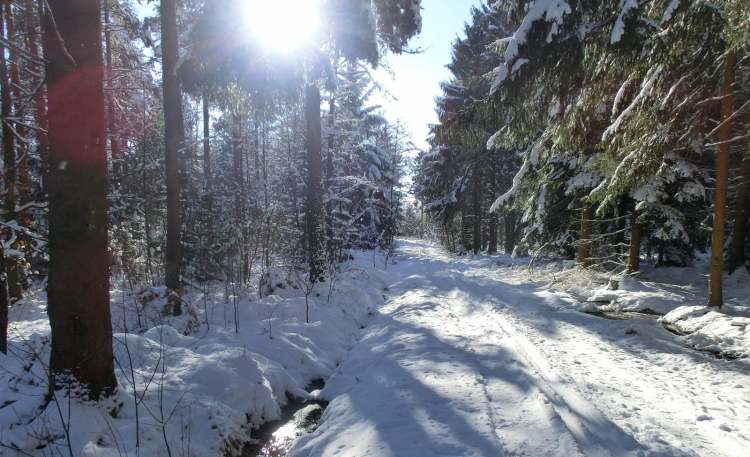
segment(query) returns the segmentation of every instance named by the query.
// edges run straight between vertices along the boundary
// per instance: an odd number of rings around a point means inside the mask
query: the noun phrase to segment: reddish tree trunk
[[[49,181],[49,246],[48,311],[50,319],[52,345],[50,363],[54,386],[70,374],[89,389],[93,398],[113,391],[116,386],[113,363],[111,318],[109,300],[109,283],[107,173],[100,10],[100,0],[47,0],[43,26],[49,113],[50,168]]]
[[[590,246],[591,226],[592,211],[591,207],[587,205],[581,210],[580,231],[580,237],[577,258],[578,263],[585,268],[591,267],[591,250]]]
[[[709,277],[709,291],[708,306],[719,307],[723,305],[723,297],[722,282],[727,200],[728,175],[730,148],[729,142],[732,131],[732,123],[730,119],[733,113],[733,101],[734,79],[736,57],[734,53],[730,52],[724,64],[724,77],[722,89],[721,114],[722,124],[719,133],[719,145],[716,155],[716,186],[714,204],[714,215],[712,235],[711,258]]]
[[[321,151],[322,147],[322,140],[320,106],[320,90],[314,82],[307,86],[305,102],[306,128],[307,162],[308,169],[306,213],[306,229],[310,278],[311,282],[317,282],[321,280],[323,275],[324,259],[322,240],[323,236],[322,217],[323,210],[322,205],[321,171],[322,167]]]
[[[181,227],[180,182],[180,155],[183,144],[181,87],[176,73],[176,67],[178,60],[178,41],[175,0],[161,0],[162,54],[162,68],[165,130],[165,160],[167,195],[167,216],[165,264],[165,285],[173,291],[178,291],[181,287],[179,271],[181,255],[180,231]],[[181,314],[181,308],[178,301],[173,304],[173,310],[175,314]]]
[[[745,153],[742,160],[740,168],[740,181],[736,196],[735,209],[735,217],[729,249],[728,266],[729,271],[731,272],[744,265],[746,260],[745,253],[747,239],[748,223],[748,219],[750,212],[750,147]]]

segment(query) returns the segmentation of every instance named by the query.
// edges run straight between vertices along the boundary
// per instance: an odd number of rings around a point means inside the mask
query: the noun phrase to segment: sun
[[[270,52],[291,53],[298,52],[313,45],[320,30],[319,17],[319,0],[242,0],[244,4],[243,11],[249,34],[260,43],[263,48]]]

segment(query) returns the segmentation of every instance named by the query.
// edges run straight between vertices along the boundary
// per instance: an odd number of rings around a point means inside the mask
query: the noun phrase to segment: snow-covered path
[[[683,347],[653,321],[611,321],[555,306],[552,294],[525,280],[520,270],[498,266],[499,258],[458,259],[424,242],[401,241],[396,264],[389,268],[391,299],[372,322],[328,384],[325,393],[332,401],[317,432],[300,439],[291,454],[295,456],[589,456],[750,456],[750,368],[746,362],[719,360]]]

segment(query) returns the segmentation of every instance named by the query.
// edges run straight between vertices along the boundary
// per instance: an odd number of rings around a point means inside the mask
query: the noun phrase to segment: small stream
[[[267,423],[252,432],[253,442],[246,445],[242,453],[242,457],[285,457],[297,438],[314,431],[318,426],[327,402],[316,400],[307,400],[295,398],[290,398],[288,404],[282,408],[282,416],[279,420]],[[325,385],[321,379],[310,384],[307,390],[312,391],[320,389]]]
[[[607,311],[601,310],[595,310],[593,311],[585,311],[585,313],[606,319],[613,320],[629,320],[633,319],[648,320],[657,320],[661,315],[651,312],[622,311],[618,310]]]

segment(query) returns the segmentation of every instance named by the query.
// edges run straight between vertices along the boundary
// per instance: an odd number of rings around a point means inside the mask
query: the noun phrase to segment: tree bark
[[[750,213],[750,147],[745,151],[740,168],[740,181],[736,196],[735,209],[735,217],[729,249],[728,268],[731,273],[745,264],[746,260],[745,252],[747,241],[748,220]]]
[[[631,228],[631,233],[629,247],[629,252],[627,274],[634,274],[638,272],[640,268],[640,253],[642,234],[642,226],[638,221],[638,216],[636,212],[634,212]]]
[[[203,132],[203,160],[204,182],[204,188],[206,195],[210,195],[212,186],[212,175],[210,155],[210,128],[209,105],[209,98],[208,91],[204,89],[202,96],[202,110]]]
[[[498,231],[497,227],[498,223],[498,217],[495,211],[489,215],[488,240],[487,254],[496,254],[498,250]]]
[[[30,200],[31,192],[31,180],[28,167],[28,157],[27,150],[29,145],[25,142],[21,141],[21,145],[16,145],[17,148],[24,148],[20,153],[17,149],[18,162],[16,166],[17,182],[16,197],[22,204]],[[11,47],[7,50],[10,61],[10,82],[12,106],[14,117],[24,119],[24,107],[19,92],[20,82],[17,51]],[[5,4],[5,18],[7,30],[6,38],[10,43],[17,34],[14,19],[13,7],[11,1],[7,0]],[[27,137],[27,127],[17,123],[15,128],[21,138]],[[26,217],[21,217],[20,223],[28,227],[31,221]]]
[[[167,216],[165,266],[165,285],[173,291],[180,291],[181,283],[179,272],[180,267],[181,251],[180,157],[183,144],[181,87],[176,72],[176,65],[178,61],[178,39],[176,17],[176,0],[161,0],[161,10],[163,99],[164,103],[166,185],[167,189]],[[181,314],[181,308],[178,304],[172,308],[175,314]]]
[[[49,186],[49,246],[48,307],[51,329],[51,349],[50,364],[53,387],[70,375],[89,388],[91,399],[110,393],[116,388],[113,361],[109,287],[107,172],[100,9],[100,0],[48,0],[43,23],[49,114],[50,165]]]
[[[721,307],[723,303],[722,279],[725,235],[727,194],[730,147],[729,141],[732,133],[732,123],[730,119],[733,113],[733,101],[734,79],[736,57],[733,51],[727,55],[724,65],[724,74],[722,90],[721,111],[721,125],[719,133],[719,145],[715,159],[716,177],[716,186],[714,204],[714,217],[712,234],[711,255],[709,277],[709,290],[708,305],[714,307]]]
[[[6,57],[5,52],[0,52],[0,81],[2,92],[0,96],[0,109],[2,117],[2,136],[4,171],[5,196],[4,205],[6,221],[16,220],[17,195],[18,187],[18,176],[15,135],[11,127],[10,118],[14,115],[13,111],[12,98],[13,91],[11,81],[10,71]],[[23,297],[17,258],[14,256],[6,261],[7,285],[10,298],[13,302],[19,300]],[[9,30],[9,23],[5,20],[11,16],[10,10],[11,6],[9,0],[3,0],[2,5],[3,9],[0,13],[0,32],[6,39],[10,39]]]
[[[104,0],[104,26],[106,70],[106,76],[107,82],[105,88],[107,107],[108,135],[112,162],[113,178],[119,177],[119,161],[121,156],[120,139],[118,133],[114,102],[114,90],[113,55],[111,33],[110,5],[113,0]]]
[[[41,193],[44,194],[46,190],[46,186],[48,170],[48,137],[46,133],[47,129],[47,109],[45,97],[45,87],[43,84],[37,91],[34,96],[34,114],[36,126],[42,130],[35,130],[41,164]],[[31,56],[35,59],[40,57],[38,47],[39,45],[35,25],[33,19],[35,15],[32,13],[34,10],[33,0],[25,0],[26,14],[26,22],[27,44]],[[37,0],[37,15],[41,23],[43,15],[43,4],[44,0]]]
[[[481,216],[480,187],[480,183],[481,181],[478,173],[473,179],[472,188],[472,209],[473,215],[472,238],[472,249],[474,254],[478,254],[481,250]]]
[[[322,145],[322,139],[320,105],[320,92],[318,86],[314,83],[310,83],[306,89],[305,105],[306,123],[306,138],[308,175],[307,180],[306,225],[309,269],[310,269],[310,282],[319,282],[323,278],[324,256],[323,252],[322,201],[321,175],[322,163],[321,153]]]
[[[3,242],[0,239],[0,352],[7,355],[7,339],[8,317],[9,300],[7,287],[5,261]]]
[[[516,246],[516,241],[517,237],[516,230],[516,217],[513,211],[506,211],[504,218],[505,225],[504,230],[504,250],[506,254],[512,254]]]
[[[591,251],[590,244],[591,228],[592,208],[587,205],[581,210],[580,231],[580,236],[577,259],[578,262],[582,267],[587,268],[591,266]]]

